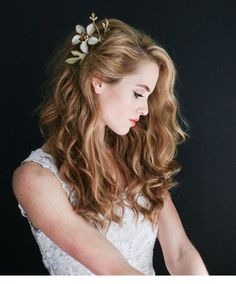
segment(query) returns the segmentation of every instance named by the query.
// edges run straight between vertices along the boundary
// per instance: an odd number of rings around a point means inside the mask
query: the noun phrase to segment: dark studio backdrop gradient
[[[184,168],[176,178],[181,184],[173,191],[173,200],[188,236],[201,255],[211,275],[236,275],[236,228],[235,143],[236,49],[236,1],[155,1],[127,1],[6,1],[1,3],[1,91],[1,128],[1,142],[2,158],[0,179],[1,183],[1,224],[0,275],[37,275],[48,274],[41,261],[41,256],[26,219],[21,216],[12,192],[11,180],[13,171],[33,150],[41,146],[43,142],[38,127],[38,117],[32,112],[40,102],[40,87],[45,77],[45,67],[56,45],[78,24],[86,25],[91,12],[95,12],[99,19],[106,17],[118,18],[149,33],[167,50],[177,66],[176,94],[180,102],[181,111],[190,123],[190,139],[178,148],[178,159]],[[160,246],[157,240],[154,253],[154,265],[157,276],[168,274],[164,262]]]

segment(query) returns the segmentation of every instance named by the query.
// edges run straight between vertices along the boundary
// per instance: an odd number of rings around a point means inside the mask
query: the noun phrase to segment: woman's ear
[[[103,88],[103,84],[102,80],[96,77],[94,77],[93,76],[92,81],[93,88],[96,94],[100,94],[101,93]]]

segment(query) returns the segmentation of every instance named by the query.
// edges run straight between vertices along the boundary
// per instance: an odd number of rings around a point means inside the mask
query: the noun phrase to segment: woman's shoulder
[[[58,175],[58,170],[56,165],[55,160],[48,150],[47,146],[45,144],[41,146],[41,147],[31,151],[29,154],[21,163],[16,169],[17,172],[27,173],[28,172],[37,175],[48,175],[52,174],[49,172],[51,172],[55,175]],[[50,171],[46,171],[45,169],[49,169]]]
[[[20,179],[24,178],[35,180],[35,178],[46,178],[53,177],[55,178],[49,170],[41,165],[41,164],[32,160],[33,161],[28,161],[23,163],[16,168],[13,173],[13,179]]]
[[[40,230],[41,226],[43,227],[44,217],[45,219],[47,214],[47,220],[51,220],[52,216],[56,219],[54,209],[58,210],[56,212],[62,211],[69,212],[72,208],[69,202],[67,193],[61,183],[59,179],[57,179],[53,173],[47,169],[34,162],[29,161],[29,162],[23,164],[16,168],[13,174],[12,180],[12,184],[13,192],[18,202],[19,207],[23,216],[28,218],[32,227],[36,230]]]
[[[75,202],[75,198],[74,194],[70,195],[72,190],[72,189],[66,182],[61,179],[54,157],[50,153],[45,143],[43,146],[32,151],[21,163],[14,171],[12,176],[13,190],[16,196],[19,194],[29,194],[28,190],[32,187],[35,191],[36,185],[44,184],[50,188],[55,188],[62,190],[70,198],[70,202]]]
[[[34,150],[29,154],[27,158],[23,160],[19,166],[14,170],[12,178],[13,188],[15,194],[19,192],[24,192],[24,188],[27,188],[32,185],[36,185],[37,183],[41,183],[43,182],[49,184],[47,185],[59,186],[63,183],[59,176],[57,166],[56,168],[55,162],[52,156],[41,147]]]
[[[48,185],[61,187],[61,183],[60,182],[53,172],[51,171],[47,168],[43,167],[40,163],[33,161],[28,161],[24,163],[23,163],[14,170],[12,178],[13,190],[16,196],[18,196],[27,192],[29,188],[36,188],[37,184],[47,183]]]

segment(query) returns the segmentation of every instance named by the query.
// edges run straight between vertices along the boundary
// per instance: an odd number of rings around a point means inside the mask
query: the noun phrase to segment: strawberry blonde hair
[[[122,173],[128,185],[126,193],[129,204],[136,216],[143,214],[153,225],[157,224],[159,213],[163,205],[164,198],[168,191],[178,184],[174,177],[181,169],[181,165],[174,159],[177,153],[177,145],[185,141],[188,135],[180,126],[180,122],[187,124],[180,112],[178,101],[174,93],[174,86],[176,75],[176,70],[173,62],[167,52],[159,45],[151,37],[118,19],[109,19],[110,30],[102,41],[92,47],[85,59],[79,64],[69,65],[65,63],[74,47],[71,42],[72,34],[58,50],[52,60],[50,76],[44,98],[38,109],[40,118],[39,124],[41,132],[55,160],[61,178],[68,183],[76,197],[76,201],[73,206],[75,211],[90,223],[103,228],[107,221],[121,222],[122,217],[116,213],[115,208],[119,207],[124,210],[124,203],[114,178],[107,167],[107,161],[112,164],[116,173]],[[96,74],[105,82],[111,84],[119,82],[123,77],[134,72],[138,65],[146,60],[156,62],[159,67],[159,77],[154,90],[148,101],[149,115],[140,117],[139,123],[124,136],[117,135],[106,126],[104,140],[106,144],[113,152],[113,157],[98,141],[100,125],[100,108],[92,86],[92,79]],[[145,196],[148,206],[143,206],[137,202],[137,196]],[[100,31],[102,29],[101,20],[97,25]]]

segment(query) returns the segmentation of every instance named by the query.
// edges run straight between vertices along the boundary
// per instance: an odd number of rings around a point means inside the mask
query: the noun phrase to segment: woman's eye
[[[144,97],[144,96],[135,92],[133,92],[135,97],[135,98],[140,97]]]

